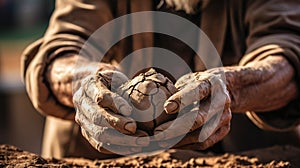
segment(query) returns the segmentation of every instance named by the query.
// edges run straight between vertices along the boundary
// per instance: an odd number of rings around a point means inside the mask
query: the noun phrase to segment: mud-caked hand
[[[112,70],[105,70],[94,75],[90,75],[81,82],[81,85],[74,95],[73,99],[76,112],[75,121],[81,126],[82,134],[90,143],[94,148],[103,153],[114,153],[124,155],[139,152],[143,146],[147,146],[149,143],[149,138],[145,137],[148,134],[137,129],[136,122],[129,117],[131,114],[132,108],[125,99],[113,91],[115,89],[124,83],[128,80],[126,76],[120,72]]]
[[[156,139],[162,147],[168,147],[183,148],[203,150],[211,146],[223,138],[229,132],[231,116],[230,103],[231,102],[229,94],[226,88],[225,80],[222,73],[204,72],[198,72],[192,73],[183,76],[176,82],[175,86],[179,91],[171,96],[165,103],[164,107],[167,114],[171,114],[178,113],[178,116],[175,120],[162,124],[155,129]]]

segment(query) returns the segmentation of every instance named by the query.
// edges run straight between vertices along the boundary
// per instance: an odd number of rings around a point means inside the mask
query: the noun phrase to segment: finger
[[[207,112],[209,109],[210,105],[210,101],[208,100],[200,104],[196,104],[196,107],[192,108],[190,111],[186,112],[180,112],[182,115],[179,116],[174,120],[162,124],[156,128],[154,132],[156,136],[155,137],[157,140],[170,139],[174,138],[178,136],[186,135],[189,132],[191,132],[201,127],[207,120]],[[185,111],[186,108],[182,110]]]
[[[202,100],[210,95],[211,89],[210,91],[211,85],[209,81],[210,80],[205,80],[201,81],[196,81],[192,83],[191,83],[186,87],[176,93],[170,97],[168,99],[165,103],[164,106],[166,112],[170,114],[173,114],[178,112],[182,109],[191,104],[197,101],[198,101]]]
[[[176,81],[175,86],[176,88],[180,89],[184,87],[185,86],[194,79],[194,77],[193,73],[190,73],[186,74],[182,76]]]
[[[200,129],[193,132],[189,133],[184,137],[182,139],[178,137],[176,137],[172,139],[161,141],[158,142],[159,146],[163,148],[181,148],[179,147],[184,146],[190,144],[199,143],[199,142],[198,138],[201,130],[201,127]]]
[[[100,126],[111,128],[114,128],[122,133],[127,134],[134,134],[137,128],[136,123],[133,119],[116,114],[109,111],[109,109],[105,109],[100,107],[96,104],[89,98],[85,98],[81,99],[81,101],[79,105],[77,105],[79,115],[81,113],[87,118],[91,121],[90,122]]]
[[[143,132],[145,131],[138,130],[137,133],[131,136],[122,134],[115,130],[111,129],[107,129],[105,132],[96,135],[95,139],[101,142],[105,142],[107,144],[123,146],[140,147],[144,147],[149,145],[150,141],[150,139],[147,133]]]
[[[218,130],[223,127],[229,125],[230,127],[231,113],[230,108],[226,108],[221,116],[218,114],[214,115],[208,122],[204,124],[202,128],[198,137],[198,142],[203,142],[210,138],[212,135],[216,134],[217,130]]]
[[[174,138],[178,136],[182,136],[199,128],[204,126],[203,131],[205,135],[201,138],[206,138],[223,122],[229,122],[231,118],[231,114],[230,109],[227,104],[228,103],[223,104],[223,102],[217,102],[212,104],[210,100],[208,100],[201,103],[200,107],[198,106],[194,108],[190,111],[180,116],[174,120],[163,124],[159,126],[155,129],[155,140],[165,140]],[[228,118],[221,118],[226,117]]]
[[[204,150],[212,146],[216,143],[223,139],[229,132],[230,130],[230,125],[228,125],[223,127],[222,127],[216,131],[216,133],[212,135],[206,140],[204,142],[191,144],[186,145],[178,147],[176,148],[187,149],[192,150],[190,149],[197,150]]]
[[[183,136],[187,134],[189,132],[195,129],[200,127],[204,124],[206,120],[206,116],[207,116],[205,112],[204,113],[194,109],[195,110],[193,110],[178,117],[174,120],[165,123],[157,127],[154,132],[155,136],[154,136],[156,140],[165,140],[174,138],[179,136]]]
[[[169,148],[191,149],[196,150],[194,149],[200,150],[204,150],[213,145],[225,137],[229,131],[230,128],[229,125],[226,125],[222,127],[218,129],[217,129],[215,133],[211,135],[208,139],[203,142],[200,142],[199,139],[200,130],[198,130],[188,134],[188,135],[178,142],[179,141],[175,138],[171,140],[166,141],[158,142],[159,146],[164,148],[168,147]]]
[[[115,89],[119,87],[123,84],[128,81],[128,77],[124,74],[118,71],[114,70],[101,70],[97,73],[97,77],[104,83],[107,88]]]
[[[216,107],[209,111],[208,114],[208,119],[202,127],[200,136],[199,137],[199,141],[201,142],[205,141],[208,137],[212,135],[215,131],[217,129],[221,126],[230,122],[231,117],[231,113],[230,108],[224,109],[224,107],[220,106],[221,107]]]
[[[229,122],[231,118],[230,103],[231,101],[227,90],[225,85],[220,78],[216,77],[209,80],[212,85],[210,99],[206,100],[205,99],[205,103],[202,103],[202,105],[199,109],[200,114],[202,109],[207,114],[205,122],[202,127],[201,133],[201,137],[199,137],[199,140],[202,141],[206,140],[212,133],[222,125],[224,121],[226,121],[225,123]],[[227,120],[223,118],[221,118],[225,116],[228,118]],[[194,127],[195,129],[199,128],[199,124],[198,127]],[[195,130],[190,130],[192,131],[196,130],[194,129]]]
[[[100,125],[106,127],[112,127],[125,134],[131,134],[135,133],[137,127],[135,122],[133,119],[112,113],[100,107],[91,100],[90,98],[86,97],[81,87],[74,95],[73,99],[75,107],[76,108],[78,113],[82,113],[94,123],[97,125]]]
[[[123,146],[145,146],[149,145],[150,141],[150,140],[146,133],[141,131],[138,131],[135,135],[131,136],[125,135],[117,131],[117,130],[106,127],[98,126],[92,123],[90,123],[86,117],[82,116],[81,118],[80,116],[79,122],[80,126],[89,133],[90,137],[97,142],[99,142]]]
[[[124,146],[112,145],[108,145],[108,144],[96,141],[86,130],[82,129],[81,130],[82,134],[89,142],[95,149],[102,153],[107,154],[111,154],[128,155],[143,151],[141,147],[130,147]]]
[[[89,97],[95,102],[102,107],[108,108],[112,110],[114,112],[118,114],[121,114],[125,116],[129,116],[131,114],[132,108],[128,103],[127,101],[117,94],[108,90],[106,86],[96,77],[91,77],[85,81],[84,88],[85,94]]]
[[[150,138],[147,135],[147,133],[145,137],[145,133],[137,131],[138,132],[134,135],[130,136],[122,134],[121,134],[115,130],[109,129],[106,130],[106,131],[100,134],[97,134],[95,138],[97,141],[104,142],[107,144],[123,146],[142,147],[148,146],[150,142]]]
[[[201,137],[203,133],[201,129],[202,128],[198,128],[198,129],[192,132],[187,134],[181,141],[174,146],[174,148],[176,148],[190,144],[197,143],[201,143]],[[224,110],[224,113],[221,118],[221,120],[219,125],[210,135],[208,139],[214,134],[217,134],[219,130],[223,127],[225,127],[229,129],[228,126],[230,126],[231,115],[230,111],[226,110],[226,113]],[[204,142],[206,141],[205,139]]]
[[[179,142],[175,145],[172,147],[177,148],[179,148],[183,146],[192,144],[196,143],[200,143],[199,140],[200,133],[201,131],[201,127],[200,129],[190,133],[186,136]]]
[[[221,75],[214,75],[207,73],[197,73],[191,78],[195,78],[193,80],[189,80],[187,85],[182,89],[178,92],[173,95],[165,102],[164,107],[166,112],[172,114],[177,112],[189,105],[202,100],[208,97],[209,96],[214,98],[215,99],[216,97],[221,100],[225,101],[225,99],[230,99],[229,94],[226,88],[226,85],[222,79],[223,79]]]

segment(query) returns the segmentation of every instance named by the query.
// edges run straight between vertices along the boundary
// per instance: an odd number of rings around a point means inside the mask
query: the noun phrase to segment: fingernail
[[[164,106],[166,112],[168,113],[172,113],[176,111],[179,107],[178,103],[174,101],[169,101],[165,104],[165,108]]]
[[[136,144],[138,145],[147,146],[149,143],[149,139],[148,141],[147,137],[140,137],[136,139]]]
[[[135,133],[136,129],[136,124],[132,122],[129,122],[125,124],[124,128],[125,130],[130,132],[131,133]]]

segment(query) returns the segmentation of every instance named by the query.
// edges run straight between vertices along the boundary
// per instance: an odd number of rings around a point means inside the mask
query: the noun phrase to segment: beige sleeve
[[[249,32],[247,39],[247,49],[246,54],[241,61],[239,65],[244,65],[252,61],[259,60],[271,55],[281,55],[286,57],[295,69],[296,73],[295,77],[300,91],[300,15],[300,9],[299,11],[300,1],[288,0],[284,1],[278,0],[263,1],[257,0],[249,0],[246,13],[245,20]],[[298,98],[282,109],[281,109],[267,113],[263,113],[247,112],[247,116],[259,127],[263,129],[277,131],[284,131],[292,129],[300,124],[300,98]]]
[[[111,1],[107,0],[92,1],[86,0],[57,0],[54,12],[49,23],[49,26],[43,38],[32,44],[25,50],[22,56],[22,74],[24,83],[25,83],[27,92],[32,103],[38,111],[45,115],[50,115],[61,118],[67,118],[70,113],[74,112],[74,109],[64,106],[58,102],[51,92],[45,77],[45,71],[48,65],[58,57],[64,54],[74,53],[78,54],[86,40],[90,37],[90,35],[102,25],[113,19]],[[91,52],[87,50],[86,53]]]

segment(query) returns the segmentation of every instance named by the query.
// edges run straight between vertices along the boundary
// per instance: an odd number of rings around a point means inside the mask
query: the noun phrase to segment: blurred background
[[[39,0],[0,0],[0,144],[7,144],[14,145],[24,150],[40,154],[44,117],[34,110],[29,100],[25,91],[25,87],[21,80],[20,65],[20,57],[23,51],[28,45],[42,36],[47,26],[49,18],[54,8],[54,0],[47,1]]]

